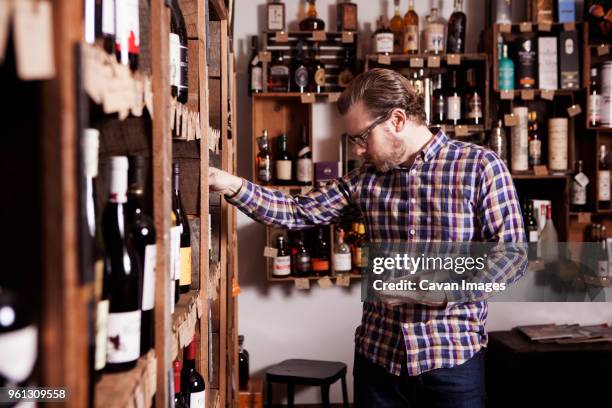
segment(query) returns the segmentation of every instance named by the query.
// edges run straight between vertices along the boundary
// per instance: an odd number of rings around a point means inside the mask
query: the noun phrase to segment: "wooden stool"
[[[346,377],[347,367],[345,363],[338,362],[296,359],[288,359],[270,368],[266,371],[267,391],[267,407],[272,408],[272,383],[287,383],[288,408],[294,407],[294,385],[321,386],[322,401],[323,407],[330,407],[329,394],[330,385],[340,379],[342,380],[343,404],[344,408],[348,408],[348,399],[346,381]]]

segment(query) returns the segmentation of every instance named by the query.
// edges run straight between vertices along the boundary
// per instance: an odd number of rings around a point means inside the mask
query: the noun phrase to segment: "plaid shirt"
[[[479,146],[452,140],[441,131],[420,151],[410,168],[397,167],[385,173],[377,172],[373,166],[365,165],[324,187],[305,194],[291,197],[279,191],[261,187],[245,180],[241,189],[228,200],[252,218],[267,225],[301,229],[329,223],[343,215],[353,203],[363,213],[370,243],[397,240],[405,242],[457,241],[524,242],[524,229],[520,207],[511,176],[502,161],[492,152]],[[439,307],[420,304],[386,304],[382,302],[364,302],[362,320],[355,334],[356,350],[369,360],[384,367],[392,374],[400,375],[403,364],[407,364],[408,375],[417,375],[433,369],[453,367],[466,361],[487,344],[486,320],[487,316],[487,301],[448,304]]]

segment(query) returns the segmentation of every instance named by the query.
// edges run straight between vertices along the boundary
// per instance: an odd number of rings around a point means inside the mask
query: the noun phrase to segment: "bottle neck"
[[[127,203],[127,169],[113,169],[111,172],[111,180],[109,196],[109,202],[114,203]]]
[[[410,0],[408,4],[408,10],[410,11],[414,11],[414,0]]]
[[[396,17],[401,17],[401,15],[399,1],[396,1],[394,7],[394,13]]]
[[[310,1],[309,2],[308,10],[307,12],[307,16],[310,18],[316,18],[317,16],[317,14],[315,2],[314,0]]]

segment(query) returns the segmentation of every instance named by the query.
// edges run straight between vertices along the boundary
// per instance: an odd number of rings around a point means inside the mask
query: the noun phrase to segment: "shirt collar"
[[[445,133],[440,129],[436,135],[425,145],[421,151],[421,156],[424,162],[427,162],[434,158],[443,146],[447,143],[449,139]]]

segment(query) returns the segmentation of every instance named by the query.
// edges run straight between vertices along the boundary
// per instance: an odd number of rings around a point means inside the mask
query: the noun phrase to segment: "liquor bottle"
[[[291,74],[291,91],[303,93],[308,91],[309,85],[312,80],[309,74],[308,66],[305,61],[303,48],[304,44],[300,39],[296,45],[294,58],[292,59],[290,72]]]
[[[443,77],[441,73],[437,73],[435,78],[434,85],[432,106],[433,108],[432,123],[438,125],[444,124],[446,121],[446,97],[445,92],[443,88]]]
[[[179,227],[180,235],[180,275],[179,284],[181,293],[185,293],[190,290],[191,280],[191,236],[189,223],[180,196],[179,182],[180,176],[180,169],[178,163],[173,163],[173,186],[172,209],[176,216],[176,223]]]
[[[101,14],[102,22],[101,20],[102,41],[104,50],[109,54],[114,54],[116,33],[115,14],[115,0],[102,0],[102,10]]]
[[[137,70],[140,50],[139,17],[139,0],[115,0],[115,26],[116,30],[115,41],[115,51],[118,61],[124,65],[129,65],[132,70]]]
[[[300,22],[299,27],[301,31],[314,31],[325,30],[325,24],[323,20],[317,17],[316,4],[316,0],[307,0],[308,6],[307,17]]]
[[[512,113],[518,117],[519,125],[511,127],[511,172],[517,172],[526,171],[529,169],[528,154],[528,107],[514,107]]]
[[[353,245],[354,249],[352,262],[353,266],[353,272],[360,274],[364,271],[364,262],[367,267],[366,256],[366,243],[365,227],[363,222],[357,223],[356,238]]]
[[[288,277],[291,273],[291,258],[287,244],[283,236],[277,236],[277,254],[273,261],[273,266],[272,275],[275,277]]]
[[[438,14],[438,8],[432,7],[430,16],[427,16],[423,35],[423,51],[426,53],[439,54],[445,52],[444,48],[446,43],[445,38],[446,21]]]
[[[181,377],[181,373],[183,365],[180,361],[176,360],[173,362],[174,384],[174,408],[188,408],[189,406],[185,401],[184,396],[181,390],[181,384],[182,386]]]
[[[551,23],[553,22],[553,0],[536,0],[531,2],[532,7],[527,9],[528,19],[535,23],[542,23],[546,22]]]
[[[294,272],[296,277],[305,277],[310,276],[311,272],[311,256],[309,252],[304,243],[304,236],[303,232],[300,232],[300,236],[296,244],[296,252],[293,261],[294,268]]]
[[[591,76],[590,93],[588,99],[588,120],[589,126],[594,127],[598,127],[601,123],[601,114],[602,98],[599,87],[598,74],[598,68],[591,68]]]
[[[315,242],[311,259],[311,265],[313,273],[317,276],[322,276],[329,275],[330,270],[329,253],[329,248],[326,240],[324,236],[324,228],[319,228],[317,231],[317,238]]]
[[[288,151],[287,142],[287,134],[283,134],[278,137],[278,148],[275,161],[276,179],[277,184],[290,184],[293,179],[292,174],[292,159]]]
[[[546,222],[544,227],[540,234],[540,251],[541,257],[545,263],[552,263],[557,262],[559,258],[558,239],[558,235],[552,219],[552,210],[549,204],[546,209],[547,214],[546,218]]]
[[[337,31],[357,31],[358,29],[357,8],[357,4],[353,3],[349,0],[344,0],[344,2],[339,3],[337,7]]]
[[[314,50],[314,58],[310,60],[313,62],[310,65],[310,75],[309,75],[312,80],[310,84],[310,92],[320,93],[325,92],[326,88],[325,86],[326,80],[326,68],[321,59],[319,44],[317,41],[313,46]]]
[[[268,78],[268,92],[289,92],[290,84],[290,77],[289,68],[285,62],[284,56],[282,51],[273,52],[272,63],[271,61]]]
[[[419,71],[413,71],[412,76],[411,83],[416,93],[420,96],[424,96],[424,82],[425,78],[423,69],[419,69]]]
[[[109,310],[107,336],[107,358],[106,371],[121,371],[133,368],[140,355],[141,317],[141,291],[142,271],[138,262],[136,253],[126,234],[124,216],[127,212],[128,160],[126,156],[115,156],[110,158],[111,177],[109,199],[103,212],[103,234],[106,252],[105,266],[109,281]]]
[[[297,157],[296,174],[297,183],[300,185],[307,185],[312,184],[312,156],[308,141],[308,134],[306,126],[302,126],[302,138],[300,148],[299,148]]]
[[[565,173],[568,169],[568,130],[569,122],[567,118],[550,118],[548,124],[549,135],[548,146],[548,168],[552,171]]]
[[[507,140],[506,133],[504,129],[502,120],[501,119],[497,121],[497,125],[491,132],[489,142],[489,147],[508,167],[507,146]]]
[[[516,67],[516,82],[519,89],[534,89],[536,86],[536,79],[538,66],[537,63],[537,43],[535,40],[535,35],[532,33],[522,33],[515,42],[517,50],[516,54],[518,58],[518,63]]]
[[[285,30],[285,6],[283,2],[278,0],[273,0],[267,4],[267,31],[273,32],[277,32]]]
[[[600,145],[600,149],[598,171],[597,178],[598,176],[598,197],[599,207],[604,208],[609,208],[610,206],[611,195],[610,192],[610,169],[608,149],[606,145]]]
[[[397,54],[401,54],[403,50],[403,44],[402,42],[404,34],[404,25],[403,20],[401,16],[399,0],[394,0],[394,15],[390,21],[390,28],[393,34],[393,52]]]
[[[181,373],[181,389],[188,406],[191,407],[205,407],[205,383],[201,375],[196,369],[196,357],[197,353],[196,348],[198,342],[196,334],[191,342],[185,349],[183,367]]]
[[[414,0],[409,0],[409,7],[407,12],[404,16],[404,24],[403,53],[412,54],[417,54],[419,51],[419,18],[418,14],[414,11]]]
[[[527,235],[528,243],[529,258],[534,260],[537,256],[537,250],[539,239],[539,230],[537,221],[534,214],[533,204],[532,200],[528,200],[527,205],[527,216],[525,220],[525,226]]]
[[[272,170],[271,159],[269,149],[269,144],[268,133],[267,129],[264,129],[262,136],[258,137],[257,140],[259,150],[256,161],[257,161],[258,181],[263,184],[268,184],[272,182]]]
[[[382,54],[387,55],[393,53],[393,44],[394,38],[393,33],[388,27],[388,20],[384,15],[377,21],[377,30],[373,33],[374,52],[378,54]]]
[[[512,24],[512,7],[511,0],[493,0],[493,5],[491,17],[492,23],[503,24]]]
[[[155,293],[156,238],[156,230],[152,219],[144,211],[144,194],[146,175],[146,159],[142,156],[130,156],[129,161],[128,181],[129,179],[127,211],[126,219],[129,226],[128,231],[128,236],[134,249],[139,263],[143,272],[142,290],[141,345],[141,356],[154,346],[154,327],[153,312]]]
[[[447,48],[446,53],[465,53],[466,16],[463,10],[463,0],[454,0],[454,10],[449,19],[448,26]]]
[[[572,180],[571,203],[572,207],[572,211],[577,212],[581,212],[585,210],[587,198],[587,187],[589,180],[587,176],[583,172],[583,160],[578,160],[576,171]]]
[[[244,347],[244,335],[238,335],[239,353],[238,352],[239,359],[239,389],[244,390],[248,389],[249,375],[249,359],[250,359],[248,351]]]
[[[456,70],[452,70],[450,73],[450,80],[449,84],[450,86],[447,92],[446,100],[447,114],[446,113],[447,118],[446,123],[457,126],[456,125],[460,124],[462,116],[461,111],[462,99],[459,93],[458,86],[458,74]]]
[[[261,93],[263,90],[263,64],[259,57],[259,53],[258,36],[252,36],[251,40],[251,58],[249,66],[249,76],[250,80],[249,95],[252,95],[254,93]]]
[[[171,23],[169,39],[170,75],[171,95],[176,98],[180,103],[186,103],[188,98],[188,40],[186,27],[183,15],[179,5],[178,0],[172,0],[170,4],[171,16]]]
[[[541,165],[542,149],[542,143],[541,139],[539,135],[537,117],[537,112],[531,110],[528,114],[528,155],[529,167],[532,168],[537,165]]]
[[[607,245],[607,237],[606,228],[603,224],[599,226],[599,233],[596,257],[597,261],[597,268],[596,275],[601,278],[607,278],[609,273],[609,263]]]
[[[334,253],[333,264],[335,273],[350,273],[352,268],[351,259],[351,252],[349,246],[345,243],[344,238],[345,233],[343,229],[339,228],[336,233],[337,241]]]
[[[340,66],[338,77],[338,86],[341,91],[347,88],[352,82],[355,76],[354,61],[350,48],[346,48],[343,61]]]
[[[477,86],[476,85],[476,77],[474,69],[468,69],[466,73],[467,78],[466,82],[468,88],[465,94],[465,122],[468,124],[477,125],[482,124],[483,120],[482,100]]]
[[[508,56],[508,47],[505,43],[502,48],[502,57],[499,63],[499,73],[498,84],[499,90],[513,90],[515,86],[514,71],[515,73],[514,63]]]

